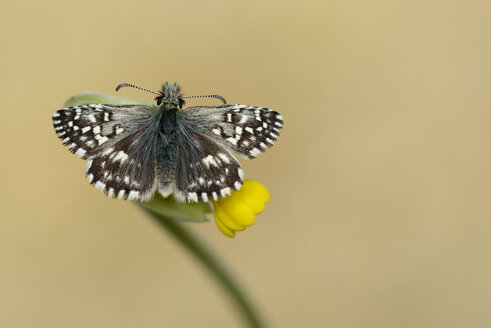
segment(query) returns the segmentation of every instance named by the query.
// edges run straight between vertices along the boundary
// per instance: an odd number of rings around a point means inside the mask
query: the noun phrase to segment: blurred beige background
[[[69,96],[87,90],[115,95],[114,87],[122,81],[157,90],[163,81],[178,81],[187,95],[219,93],[230,102],[270,107],[282,112],[286,123],[281,138],[273,148],[253,161],[242,161],[248,177],[262,182],[272,191],[272,201],[253,227],[231,239],[223,237],[213,223],[187,225],[227,263],[257,304],[270,327],[489,327],[491,323],[491,205],[490,143],[491,131],[491,41],[491,5],[489,1],[205,1],[46,1],[4,2],[0,16],[1,169],[0,270],[0,327],[244,327],[236,309],[214,280],[166,233],[130,203],[111,200],[91,187],[84,176],[85,163],[64,149],[51,127],[51,115]],[[152,95],[126,88],[116,95],[151,99]],[[216,102],[188,101],[188,105]]]

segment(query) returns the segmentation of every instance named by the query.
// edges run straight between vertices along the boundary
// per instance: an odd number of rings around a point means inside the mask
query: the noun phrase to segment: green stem
[[[142,206],[139,206],[144,210],[158,222],[163,227],[168,231],[204,265],[212,274],[233,299],[240,310],[252,328],[263,328],[265,327],[259,319],[257,314],[253,309],[251,304],[245,296],[231,276],[206,247],[181,224],[177,220],[160,215]]]

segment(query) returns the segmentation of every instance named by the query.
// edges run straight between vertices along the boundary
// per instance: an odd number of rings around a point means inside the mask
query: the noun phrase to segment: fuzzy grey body
[[[89,159],[86,174],[91,184],[111,197],[143,201],[151,198],[157,188],[164,197],[172,193],[180,201],[202,201],[215,200],[230,194],[232,189],[239,190],[243,182],[243,171],[231,151],[235,152],[245,158],[253,158],[271,146],[278,137],[283,123],[281,115],[269,109],[244,105],[199,106],[182,109],[184,104],[178,85],[165,83],[160,93],[156,98],[157,106],[93,104],[61,109],[53,114],[53,125],[59,137],[69,149],[83,159]]]
[[[162,112],[159,123],[159,133],[156,142],[156,158],[159,186],[161,193],[165,195],[170,194],[176,177],[176,167],[178,147],[177,141],[180,136],[177,123],[177,114],[178,110],[177,106],[171,105],[158,110]]]

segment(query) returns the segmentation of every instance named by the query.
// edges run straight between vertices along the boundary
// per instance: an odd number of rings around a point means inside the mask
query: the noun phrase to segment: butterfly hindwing
[[[122,139],[110,147],[105,149],[103,153],[91,160],[89,160],[86,174],[91,184],[111,197],[122,199],[139,200],[147,200],[152,197],[156,187],[155,170],[155,157],[153,149],[156,146],[150,138],[146,138],[146,134],[150,134],[150,131],[138,131],[133,134]]]
[[[281,115],[275,111],[266,108],[243,105],[224,105],[220,106],[202,106],[190,107],[183,111],[186,117],[197,130],[211,137],[215,140],[225,145],[243,157],[250,159],[254,158],[260,153],[272,146],[279,136],[279,132],[283,125],[283,120]]]
[[[178,152],[176,170],[176,177],[174,194],[178,200],[199,201],[217,200],[219,198],[230,194],[232,189],[237,190],[242,186],[243,180],[243,171],[240,165],[234,157],[229,151],[207,135],[198,132],[192,129],[185,130],[178,145]]]

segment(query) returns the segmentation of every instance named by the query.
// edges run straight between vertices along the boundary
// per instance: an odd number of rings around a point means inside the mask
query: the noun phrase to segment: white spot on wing
[[[208,167],[211,165],[218,167],[219,166],[215,158],[211,155],[209,155],[203,159],[203,163]]]
[[[99,135],[95,135],[95,139],[98,140],[98,144],[100,145],[104,143],[109,140],[107,137],[103,136],[102,137]]]
[[[109,147],[111,148],[106,149],[103,154],[103,155],[107,155],[113,152],[114,148],[113,147]]]
[[[126,161],[127,160],[129,156],[123,151],[119,151],[114,157],[112,160],[114,161],[118,161],[118,160],[122,162]]]
[[[226,154],[222,153],[218,153],[218,155],[223,162],[227,164],[231,163],[230,162],[230,159],[229,158]]]
[[[118,193],[117,198],[120,199],[124,198],[125,192],[125,190],[120,190]]]
[[[187,196],[188,200],[196,202],[198,202],[198,196],[196,192],[190,192],[192,193],[188,193]]]
[[[87,126],[81,129],[82,133],[82,134],[87,132],[92,129],[91,128],[90,126]]]
[[[77,157],[82,157],[86,154],[86,150],[82,148],[79,148],[75,153],[75,155],[79,156]]]
[[[250,155],[254,157],[261,153],[261,151],[259,149],[255,148],[253,148],[249,153]]]
[[[226,139],[228,141],[234,145],[237,145],[237,139],[230,137]]]
[[[231,194],[231,189],[228,187],[221,189],[220,192],[222,197],[224,197]]]
[[[95,126],[93,130],[93,133],[96,134],[100,134],[101,130],[101,127],[99,126]]]
[[[129,192],[128,199],[129,200],[135,200],[139,198],[139,192],[137,191],[132,190]]]
[[[100,181],[97,181],[94,185],[94,186],[97,190],[104,191],[106,185],[104,185],[106,184]]]

